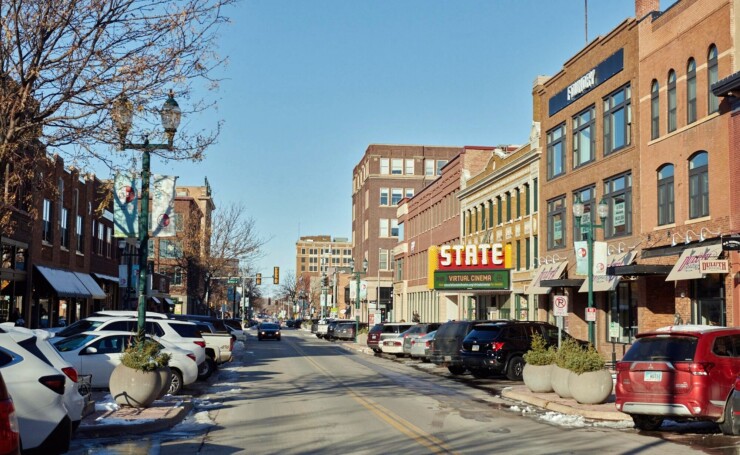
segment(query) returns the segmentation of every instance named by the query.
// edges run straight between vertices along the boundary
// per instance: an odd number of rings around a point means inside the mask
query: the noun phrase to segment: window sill
[[[697,218],[693,219],[687,220],[683,223],[686,225],[691,225],[703,222],[710,221],[711,221],[711,216],[705,216]]]

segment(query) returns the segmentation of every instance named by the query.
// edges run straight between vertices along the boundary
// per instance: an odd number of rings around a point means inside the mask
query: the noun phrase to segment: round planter
[[[552,364],[551,377],[552,390],[562,398],[573,398],[569,387],[569,377],[572,371]]]
[[[168,366],[164,366],[157,369],[156,371],[159,373],[162,386],[160,393],[158,394],[157,399],[161,398],[166,395],[169,391],[170,386],[172,377],[170,368]]]
[[[109,382],[109,388],[112,396],[118,405],[139,408],[144,408],[150,406],[156,399],[162,388],[162,383],[159,371],[151,371],[143,372],[127,367],[120,363],[112,372]]]
[[[523,372],[523,380],[526,386],[534,393],[548,393],[553,391],[551,380],[551,373],[553,365],[537,365],[525,364]]]
[[[604,369],[598,371],[582,373],[581,375],[573,373],[569,378],[569,387],[573,397],[578,403],[585,404],[600,404],[605,402],[612,392],[613,386],[613,382],[611,374],[608,370]]]

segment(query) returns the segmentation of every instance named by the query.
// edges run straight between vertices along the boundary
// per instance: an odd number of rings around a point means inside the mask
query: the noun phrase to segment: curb
[[[141,410],[131,410],[125,415],[118,417],[119,411],[106,411],[102,413],[98,413],[98,417],[105,417],[100,420],[94,419],[91,423],[83,422],[78,428],[75,434],[76,438],[95,438],[108,437],[126,434],[126,435],[151,433],[170,429],[183,420],[193,408],[192,402],[185,401],[173,406],[158,406]],[[150,418],[147,414],[151,414]]]
[[[580,415],[585,418],[593,420],[616,421],[632,421],[632,418],[627,414],[617,411],[603,411],[574,407],[567,404],[560,403],[541,398],[536,396],[524,393],[519,393],[511,388],[506,388],[501,391],[501,396],[509,399],[523,402],[552,411],[568,415]]]

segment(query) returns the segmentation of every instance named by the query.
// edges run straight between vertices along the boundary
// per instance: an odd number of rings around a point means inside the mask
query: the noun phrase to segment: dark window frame
[[[565,233],[567,229],[566,222],[566,199],[565,195],[562,195],[547,201],[547,246],[548,250],[562,249],[566,247],[566,238]],[[559,218],[561,224],[560,231],[560,238],[556,238],[555,232],[556,222]]]
[[[577,114],[571,119],[572,125],[572,155],[573,161],[572,165],[574,169],[587,165],[595,160],[596,138],[596,114],[595,105],[592,105]],[[590,138],[588,141],[589,151],[588,155],[585,159],[581,156],[583,145],[582,139],[587,134]]]
[[[677,129],[677,99],[676,78],[677,78],[675,70],[671,69],[668,74],[667,83],[667,132],[670,133]]]
[[[604,112],[603,117],[603,132],[604,148],[603,152],[604,156],[614,153],[631,145],[631,125],[632,121],[631,102],[631,88],[630,84],[626,84],[613,92],[603,99]],[[618,126],[617,122],[621,118],[622,124]],[[618,138],[622,142],[617,142]]]
[[[689,218],[692,219],[709,216],[709,179],[708,166],[709,154],[705,151],[698,151],[689,157]],[[695,163],[703,157],[706,163]]]
[[[566,168],[566,123],[564,122],[548,131],[546,135],[547,141],[547,178],[550,180],[565,174]]]
[[[604,194],[603,199],[608,205],[608,214],[604,223],[604,239],[629,236],[633,233],[632,224],[633,220],[632,213],[632,177],[631,172],[626,172],[604,180]],[[624,208],[624,231],[618,231],[615,225],[616,202],[619,198],[623,198]]]
[[[651,139],[657,139],[660,135],[660,113],[659,98],[660,100],[659,91],[659,85],[658,81],[654,79],[651,85]]]
[[[718,62],[718,53],[716,45],[712,44],[708,49],[707,58],[707,77],[708,85],[707,83],[708,95],[708,115],[719,111],[719,107],[720,101],[718,97],[713,94],[712,85],[716,83],[719,79]]]
[[[672,163],[666,163],[658,168],[657,173],[657,222],[659,226],[675,223],[675,195],[674,180],[675,168]]]
[[[697,119],[697,97],[696,66],[695,59],[690,58],[687,64],[686,102],[687,104],[687,124],[694,123]]]

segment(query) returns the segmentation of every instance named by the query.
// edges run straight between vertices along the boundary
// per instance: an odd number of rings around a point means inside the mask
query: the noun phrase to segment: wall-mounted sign
[[[492,270],[490,271],[447,272],[437,271],[434,275],[434,289],[459,289],[482,290],[486,289],[495,290],[502,290],[510,288],[510,270]]]
[[[740,234],[734,234],[730,235],[723,235],[721,238],[722,246],[722,250],[727,251],[740,251]]]
[[[484,243],[480,244],[431,246],[428,250],[428,288],[433,289],[510,290],[511,281],[510,272],[512,262],[511,253],[511,246],[498,243]]]
[[[700,269],[701,273],[705,274],[712,273],[729,273],[729,260],[718,260],[704,260],[700,261]]]

